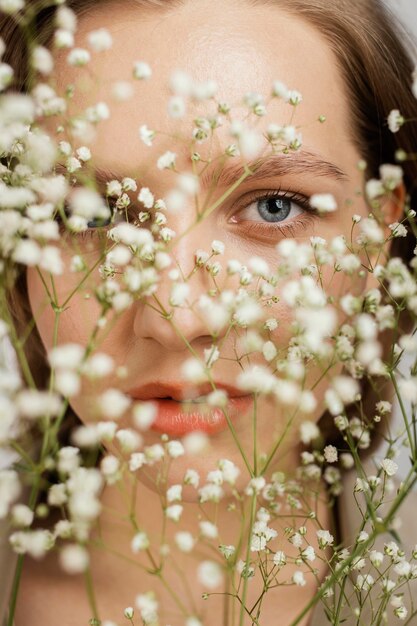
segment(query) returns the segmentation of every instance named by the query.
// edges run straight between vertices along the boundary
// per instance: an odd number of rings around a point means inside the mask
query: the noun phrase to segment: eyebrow
[[[259,181],[275,177],[282,177],[286,175],[305,174],[331,178],[338,181],[345,181],[349,178],[347,174],[336,165],[324,159],[314,152],[305,150],[295,153],[287,154],[273,154],[247,163],[247,165],[253,173],[248,176],[248,180],[253,181]],[[225,166],[219,173],[216,179],[216,184],[220,186],[230,186],[244,174],[245,170],[244,166],[233,165],[229,166]],[[213,180],[213,175],[205,171],[201,176],[201,186],[206,189]]]
[[[335,164],[323,158],[316,153],[311,151],[303,150],[296,153],[285,154],[281,153],[268,155],[251,161],[246,164],[252,172],[245,180],[258,181],[288,175],[306,174],[317,176],[331,178],[337,181],[345,181],[349,179],[348,175]],[[245,166],[232,164],[226,165],[224,164],[210,172],[208,168],[200,175],[200,184],[202,189],[206,189],[215,181],[216,185],[227,187],[233,185],[245,172]],[[94,167],[94,174],[96,183],[103,188],[111,180],[120,180],[124,177],[119,173],[103,167]],[[55,173],[68,174],[65,165],[58,162],[55,166]]]

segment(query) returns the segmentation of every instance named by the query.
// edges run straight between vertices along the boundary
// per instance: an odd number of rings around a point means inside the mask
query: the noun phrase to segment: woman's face
[[[100,124],[91,146],[94,167],[114,173],[114,177],[133,176],[140,186],[149,187],[156,198],[163,198],[177,181],[172,171],[162,173],[156,166],[157,158],[169,149],[177,153],[177,169],[186,173],[192,171],[189,143],[177,137],[190,138],[195,116],[215,111],[213,102],[190,104],[183,119],[168,117],[169,78],[174,69],[184,69],[197,83],[212,79],[218,83],[217,100],[231,104],[233,117],[242,119],[247,112],[240,103],[243,95],[251,90],[268,97],[275,79],[302,93],[303,103],[296,108],[293,121],[302,130],[303,148],[284,159],[282,154],[262,180],[251,176],[202,222],[187,231],[195,217],[195,202],[192,197],[179,211],[168,215],[168,226],[183,236],[173,245],[172,256],[185,276],[193,269],[196,249],[210,250],[213,239],[225,242],[225,254],[219,259],[224,269],[229,259],[237,259],[245,264],[253,256],[263,257],[273,269],[280,260],[275,244],[286,237],[307,242],[314,235],[329,240],[342,233],[349,239],[353,214],[367,215],[367,207],[357,191],[361,189],[361,174],[356,166],[360,157],[352,142],[348,98],[334,56],[320,34],[308,24],[271,6],[252,6],[243,2],[203,0],[187,3],[171,11],[146,11],[125,3],[108,2],[80,18],[76,45],[84,47],[88,31],[106,26],[113,38],[113,46],[108,52],[94,53],[87,69],[75,70],[66,63],[66,52],[57,53],[55,72],[58,87],[62,92],[67,84],[76,85],[69,113],[74,114],[101,100],[108,102],[112,115]],[[85,383],[81,394],[70,401],[81,420],[87,424],[99,418],[94,410],[94,398],[110,386],[129,392],[147,384],[182,386],[181,366],[190,356],[190,348],[199,355],[213,344],[208,330],[199,317],[185,308],[176,308],[173,320],[186,342],[157,310],[156,301],[151,297],[134,303],[100,332],[97,349],[111,355],[118,366],[127,367],[126,378],[114,376],[94,385]],[[96,269],[79,293],[73,296],[58,322],[58,344],[70,342],[86,344],[101,312],[92,291],[101,280]],[[293,202],[290,215],[282,222],[269,222],[253,198],[278,189],[287,194],[296,193],[308,197],[316,193],[333,193],[339,207],[337,211],[316,217]],[[233,460],[242,470],[243,483],[248,479],[240,453],[228,428],[210,435],[211,449],[197,457],[186,455],[175,461],[170,481],[179,483],[187,467],[193,467],[205,475],[221,457]],[[268,453],[283,431],[291,410],[264,397],[258,401],[257,420],[258,451]],[[48,348],[53,344],[54,314],[37,271],[28,269],[29,298],[34,312],[42,340]],[[246,333],[242,331],[221,334],[221,357],[212,368],[215,383],[234,386],[238,373],[249,364],[245,358],[238,362],[236,341]],[[121,103],[110,98],[112,83],[130,79],[135,61],[146,60],[154,71],[151,80],[134,82],[134,97]],[[246,408],[233,420],[237,436],[249,460],[253,458],[253,422],[251,406],[236,404]],[[295,466],[299,434],[294,424],[280,446],[272,467],[286,470]],[[280,300],[267,310],[267,317],[275,317],[280,325],[270,336],[281,346],[289,341],[291,312]],[[257,128],[264,131],[270,123],[289,124],[293,108],[278,98],[269,103],[267,116],[257,118]],[[330,267],[324,270],[323,281],[329,295],[338,296],[353,287]],[[58,301],[63,303],[81,279],[68,269],[55,279]],[[199,271],[191,277],[189,300],[194,301],[212,285],[207,273]],[[210,157],[217,158],[232,141],[226,124],[216,130]],[[156,294],[160,303],[167,307],[172,283],[168,270],[163,271]],[[143,124],[163,132],[150,148],[140,141],[138,129]],[[90,263],[96,258],[95,235],[77,241]],[[315,389],[318,405],[309,418],[317,421],[323,412],[323,394],[327,383],[324,379]],[[145,446],[160,441],[160,433],[153,430],[144,433]],[[223,270],[216,279],[218,286],[237,286]],[[309,386],[320,377],[321,367],[316,365],[310,369]],[[209,141],[195,146],[203,158],[209,157]],[[62,243],[63,255],[67,264],[76,249]],[[227,161],[225,168],[243,165],[239,156]],[[220,198],[227,188],[217,184],[212,199]],[[356,290],[364,290],[365,281],[356,278]],[[202,186],[196,197],[201,204],[206,194]],[[131,425],[127,414],[121,423]],[[250,361],[265,362],[261,356]],[[317,121],[324,114],[326,123]]]

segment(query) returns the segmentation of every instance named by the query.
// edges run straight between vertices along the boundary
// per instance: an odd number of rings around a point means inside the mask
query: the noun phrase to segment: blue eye
[[[269,222],[279,222],[285,220],[290,214],[292,207],[292,203],[291,199],[282,196],[278,197],[265,198],[257,201],[257,211],[262,218]]]
[[[110,217],[104,220],[102,219],[95,219],[87,223],[87,227],[92,229],[105,227],[111,224],[112,222],[113,216],[111,215]]]

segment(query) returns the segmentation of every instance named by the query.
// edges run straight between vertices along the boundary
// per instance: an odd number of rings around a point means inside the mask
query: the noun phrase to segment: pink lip
[[[183,409],[181,404],[175,400],[165,399],[156,399],[158,411],[157,416],[151,427],[152,430],[162,433],[166,433],[172,436],[179,437],[194,431],[202,431],[210,435],[218,433],[228,428],[228,423],[225,414],[226,412],[232,422],[242,414],[248,410],[252,402],[251,396],[242,396],[237,398],[230,398],[224,410],[217,408],[209,407],[206,412],[198,411],[199,404],[193,404],[190,408],[190,412]],[[205,407],[208,405],[200,405]]]
[[[157,406],[157,416],[151,427],[153,431],[164,433],[174,437],[180,437],[195,430],[212,435],[228,429],[228,421],[225,415],[233,422],[250,409],[253,400],[251,395],[243,395],[241,391],[233,387],[219,383],[215,388],[227,391],[229,398],[224,410],[216,407],[210,407],[205,403],[190,402],[182,405],[180,400],[209,394],[213,387],[207,385],[193,386],[191,393],[188,388],[186,392],[184,383],[149,383],[128,393],[136,400],[152,400]]]

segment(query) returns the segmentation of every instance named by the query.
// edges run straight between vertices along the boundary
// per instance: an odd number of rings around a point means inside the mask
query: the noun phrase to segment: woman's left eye
[[[257,192],[241,200],[240,204],[244,203],[244,207],[235,212],[229,222],[239,225],[240,231],[245,232],[251,237],[257,237],[271,243],[276,243],[278,237],[300,237],[304,231],[313,229],[316,221],[319,217],[318,213],[310,204],[308,197],[298,193],[287,191],[275,190],[271,191]]]
[[[277,224],[286,222],[304,213],[311,208],[307,198],[296,193],[272,191],[264,193],[256,197],[239,212],[232,221],[258,221]]]

